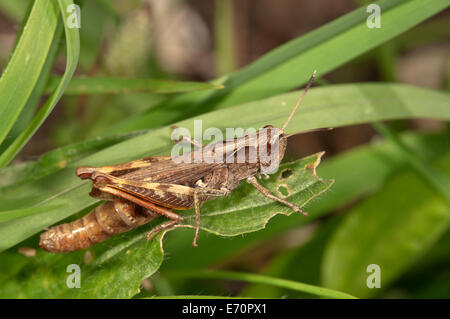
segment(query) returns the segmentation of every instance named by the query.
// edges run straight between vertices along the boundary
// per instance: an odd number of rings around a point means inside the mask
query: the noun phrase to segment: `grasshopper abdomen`
[[[83,249],[107,239],[114,235],[128,231],[136,227],[149,222],[158,216],[149,212],[145,212],[144,208],[123,200],[117,199],[112,201],[108,201],[102,204],[83,217],[72,222],[63,224],[53,227],[46,232],[42,234],[40,238],[39,247],[47,251],[55,253],[64,252],[68,252]]]

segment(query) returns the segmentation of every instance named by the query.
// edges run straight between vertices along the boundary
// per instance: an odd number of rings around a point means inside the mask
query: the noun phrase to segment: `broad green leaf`
[[[67,95],[90,94],[120,94],[137,92],[168,93],[175,93],[188,92],[202,90],[219,89],[224,87],[222,86],[209,83],[197,82],[185,82],[169,80],[147,79],[128,78],[106,77],[73,77],[64,93]],[[55,77],[50,79],[46,91],[49,92],[53,91],[60,79]]]
[[[369,264],[378,264],[381,269],[381,287],[385,288],[431,247],[448,228],[450,220],[450,209],[445,200],[435,193],[421,178],[409,171],[401,173],[393,177],[382,190],[350,211],[332,237],[325,253],[322,271],[323,275],[323,283],[328,287],[348,292],[360,297],[372,296],[379,291],[375,289],[369,289],[365,283],[369,275],[366,271]],[[449,176],[450,172],[450,154],[448,153],[439,160],[439,168]]]
[[[140,115],[130,119],[118,125],[112,133],[159,126],[167,124],[211,110],[257,100],[288,91],[306,83],[314,70],[318,70],[318,75],[322,76],[362,54],[391,39],[449,6],[448,0],[383,0],[375,2],[380,6],[382,14],[382,27],[377,29],[369,29],[366,23],[369,15],[366,11],[366,7],[359,8],[315,30],[289,42],[275,49],[248,66],[217,81],[225,86],[224,90],[203,93],[187,94],[175,99],[170,103],[164,103],[157,109],[151,111],[144,116]]]
[[[70,0],[58,0],[58,3],[60,12],[57,11],[56,3],[52,1],[36,0],[37,9],[41,7],[40,3],[44,3],[43,8],[49,16],[43,17],[39,17],[38,25],[32,27],[26,28],[28,32],[23,32],[22,37],[26,34],[33,32],[28,36],[39,41],[40,37],[46,37],[45,32],[41,32],[40,28],[42,21],[46,21],[47,18],[54,22],[56,27],[59,15],[61,13],[64,25],[66,40],[66,48],[67,56],[66,69],[62,78],[58,86],[26,128],[4,152],[0,156],[0,169],[7,165],[23,147],[40,126],[50,113],[62,95],[72,76],[75,71],[78,62],[79,50],[79,33],[77,28],[72,28],[66,23],[71,13],[67,11],[68,6],[74,3]],[[4,94],[8,94],[12,96],[8,101],[15,104],[6,108],[0,116],[6,115],[7,119],[4,123],[10,123],[3,130],[2,127],[3,120],[0,124],[0,141],[4,140],[3,131],[7,133],[19,115],[22,108],[22,104],[29,98],[29,94],[24,94],[12,79],[5,77],[6,70],[1,79],[5,81],[5,90],[3,94],[1,88],[0,82],[0,97]],[[30,52],[34,50],[35,43],[31,42],[26,48],[25,56],[19,54],[14,61],[18,64],[24,64],[25,69],[18,69],[14,72],[15,76],[24,79],[28,78],[22,74],[28,74],[28,69],[33,69],[38,62],[31,59],[32,54]],[[23,82],[23,90],[31,93],[35,84],[28,81]],[[17,108],[15,99],[19,106],[19,112],[10,110]],[[16,49],[20,49],[20,39]],[[31,67],[27,62],[31,60]],[[39,73],[39,70],[35,70],[34,73]],[[32,16],[34,8],[33,8],[30,17]],[[11,94],[11,92],[16,92],[16,94]],[[37,31],[38,35],[33,33]],[[37,79],[40,76],[36,74]]]
[[[99,166],[123,162],[151,155],[168,154],[173,143],[169,138],[171,131],[170,127],[157,129],[115,145],[78,161],[55,173],[33,182],[1,191],[0,206],[4,211],[65,204],[62,210],[49,210],[45,213],[20,218],[0,224],[0,251],[16,244],[44,228],[61,220],[97,202],[87,196],[91,185],[78,179],[74,175],[75,167],[79,165]],[[288,132],[298,131],[320,127],[333,127],[375,121],[404,118],[426,117],[446,120],[450,119],[449,97],[445,94],[403,85],[391,84],[349,84],[312,89],[305,99],[301,109],[288,128]],[[300,94],[295,92],[214,112],[202,116],[203,128],[214,127],[223,128],[228,127],[259,128],[269,123],[279,127],[287,117]],[[193,128],[193,121],[190,119],[177,123],[179,127]],[[237,117],[237,113],[243,115]]]

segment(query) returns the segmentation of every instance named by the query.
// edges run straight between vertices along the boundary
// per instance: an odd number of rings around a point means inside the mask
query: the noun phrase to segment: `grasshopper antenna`
[[[301,132],[297,132],[290,134],[284,136],[287,138],[288,138],[295,135],[309,133],[315,132],[328,131],[333,130],[333,128],[319,128],[315,129],[307,130]]]
[[[311,86],[314,81],[317,72],[315,69],[305,88],[302,94],[298,100],[295,106],[290,115],[286,121],[283,125],[281,129],[283,132],[287,126],[294,115],[300,104],[306,93]]]

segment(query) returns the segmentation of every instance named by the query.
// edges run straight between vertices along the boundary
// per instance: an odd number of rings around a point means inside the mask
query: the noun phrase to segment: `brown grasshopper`
[[[243,137],[217,142],[204,146],[188,137],[182,137],[196,147],[193,151],[175,158],[168,156],[154,156],[117,165],[100,167],[78,167],[75,174],[82,179],[91,179],[94,187],[89,195],[106,201],[84,217],[73,222],[53,227],[41,235],[39,247],[51,252],[63,252],[83,249],[119,233],[125,232],[150,221],[159,216],[164,216],[170,219],[154,228],[147,234],[147,240],[161,230],[177,227],[183,220],[182,216],[172,211],[172,209],[182,210],[194,207],[196,219],[195,235],[192,244],[196,247],[200,228],[200,205],[210,199],[227,195],[244,180],[251,184],[266,197],[279,202],[304,215],[307,215],[300,207],[274,195],[267,189],[258,183],[256,176],[260,177],[276,161],[276,169],[285,155],[287,139],[284,131],[311,85],[315,77],[315,70],[301,96],[281,129],[268,125],[252,134],[248,134]],[[272,156],[260,156],[263,149]]]

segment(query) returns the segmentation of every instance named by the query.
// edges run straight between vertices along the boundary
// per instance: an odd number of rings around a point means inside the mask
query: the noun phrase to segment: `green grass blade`
[[[48,210],[49,208],[50,207],[41,206],[43,207],[34,207],[27,209],[21,209],[17,211],[14,210],[10,211],[3,211],[0,215],[0,223],[8,221],[12,219],[18,218],[30,215],[42,213]],[[57,204],[51,207],[50,208],[51,209],[60,209],[62,206],[62,204]]]
[[[61,81],[56,89],[39,111],[24,131],[0,156],[0,169],[7,165],[12,160],[28,141],[40,126],[50,113],[62,95],[72,76],[75,71],[78,61],[80,48],[79,47],[79,32],[77,28],[71,28],[65,23],[70,15],[65,9],[74,1],[66,0],[58,0],[60,11],[64,24],[66,39],[66,50],[67,54],[66,59],[66,69]],[[0,135],[2,130],[0,125]],[[36,30],[40,29],[39,25]],[[53,2],[45,2],[49,4]],[[2,94],[0,90],[0,96]]]
[[[33,91],[39,80],[41,73],[52,50],[52,44],[57,36],[58,22],[58,15],[57,6],[51,1],[39,0],[34,3],[24,29],[17,43],[14,51],[0,79],[0,99],[2,102],[0,106],[0,143],[2,143],[12,128],[28,101]],[[42,21],[47,21],[43,25]]]
[[[325,298],[342,299],[356,299],[356,297],[346,293],[321,287],[284,279],[266,276],[252,273],[248,273],[227,271],[218,271],[199,270],[195,271],[186,271],[175,273],[166,273],[167,277],[182,278],[197,278],[202,279],[206,278],[234,280],[271,285],[314,295]]]
[[[234,4],[232,1],[227,1],[215,0],[214,3],[215,10],[214,15],[215,27],[214,25],[215,39],[215,62],[216,74],[220,76],[231,72],[235,70],[236,62],[235,54],[236,54],[235,42]]]
[[[210,83],[196,82],[185,82],[169,80],[149,79],[126,78],[108,77],[73,77],[63,94],[68,95],[91,94],[121,94],[139,92],[147,92],[164,94],[188,92],[203,90],[221,89],[223,86]],[[46,93],[54,91],[61,79],[57,77],[51,78],[46,89]]]
[[[47,58],[42,68],[38,79],[22,111],[0,147],[0,154],[9,147],[14,140],[22,133],[30,122],[33,116],[36,112],[36,109],[39,104],[44,89],[47,82],[57,55],[60,44],[62,31],[62,25],[59,23],[52,43],[47,55]],[[17,39],[20,39],[23,29],[26,24],[27,19],[22,25],[17,35]],[[30,8],[31,11],[32,4]]]
[[[141,299],[254,299],[252,298],[237,297],[223,296],[222,296],[202,295],[177,295],[173,296],[156,296],[144,298]]]

